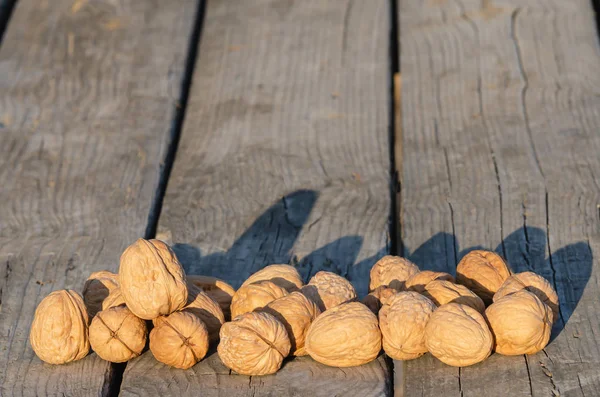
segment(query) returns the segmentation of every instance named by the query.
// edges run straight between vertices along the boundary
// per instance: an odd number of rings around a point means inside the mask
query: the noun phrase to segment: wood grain
[[[506,257],[514,271],[532,270],[555,283],[561,302],[561,321],[554,327],[551,345],[537,355],[512,357],[494,355],[483,364],[459,369],[447,367],[429,356],[405,364],[405,395],[496,396],[597,395],[600,356],[598,259],[592,256],[600,248],[598,208],[600,189],[596,175],[600,169],[597,153],[600,136],[598,132],[599,79],[595,71],[600,65],[598,43],[591,5],[588,1],[474,1],[403,1],[400,6],[403,134],[402,238],[412,256],[422,266],[454,272],[456,261],[474,246],[495,249]]]
[[[189,273],[217,276],[238,287],[251,273],[271,263],[294,263],[306,279],[323,268],[347,276],[362,295],[368,290],[368,272],[375,260],[389,251],[390,187],[389,134],[389,9],[387,1],[306,1],[266,0],[239,2],[217,0],[208,2],[200,49],[183,131],[159,224],[159,233],[171,232],[175,249]],[[177,394],[242,395],[348,395],[367,396],[384,395],[390,393],[390,375],[382,357],[366,366],[345,369],[327,368],[307,358],[291,360],[274,376],[254,377],[231,375],[213,355],[186,372],[167,369],[147,353],[127,365],[121,390],[123,395],[159,394],[176,388]]]
[[[69,395],[73,396],[106,394],[113,375],[110,365],[93,354],[80,361],[65,366],[53,366],[42,363],[34,354],[28,342],[29,329],[36,306],[49,292],[63,288],[81,289],[90,272],[105,269],[116,270],[120,254],[127,245],[144,234],[157,187],[179,95],[189,36],[193,27],[196,2],[185,0],[173,5],[157,1],[48,1],[20,0],[17,4],[3,41],[0,58],[0,216],[0,396]]]

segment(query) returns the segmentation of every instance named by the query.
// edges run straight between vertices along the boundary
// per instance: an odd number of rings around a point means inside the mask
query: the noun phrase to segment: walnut
[[[371,291],[380,286],[385,285],[400,291],[404,290],[404,286],[407,279],[419,272],[419,268],[414,264],[405,258],[388,255],[381,258],[372,268],[370,272],[370,283],[369,290]]]
[[[226,320],[230,319],[231,317],[230,307],[232,298],[235,293],[235,289],[230,285],[224,281],[214,277],[194,275],[186,275],[186,279],[198,287],[217,303],[218,303],[222,310]]]
[[[431,300],[416,292],[411,291],[409,292],[400,292],[388,299],[379,312],[380,330],[381,328],[383,348],[387,355],[396,360],[409,360],[417,358],[426,353],[425,338],[424,329],[431,315],[437,308]]]
[[[137,316],[143,319],[150,320],[162,315],[167,315],[185,306],[187,302],[187,291],[185,275],[182,267],[170,247],[161,241],[138,239],[135,243],[128,247],[122,255],[120,262],[119,277],[121,292],[128,308]]]
[[[501,286],[510,275],[510,271],[503,259],[497,254],[491,251],[480,250],[476,250],[470,252],[462,258],[457,267],[457,276],[456,278],[458,283],[464,285],[480,297],[486,305],[491,304],[494,294]]]
[[[89,329],[89,338],[92,349],[103,359],[111,362],[118,363],[125,362],[139,356],[142,352],[146,344],[148,331],[145,321],[136,316],[125,306],[117,306],[109,309],[98,312],[91,322]]]
[[[122,295],[120,287],[118,287],[113,289],[110,293],[102,302],[102,311],[110,309],[108,308],[124,305],[126,305],[125,301]]]
[[[83,299],[90,317],[94,317],[98,311],[102,310],[102,303],[112,290],[118,287],[118,275],[108,271],[100,271],[92,273],[85,283],[83,289]]]
[[[399,292],[392,288],[385,286],[378,286],[375,290],[370,292],[362,301],[363,305],[364,304],[376,315],[378,314],[381,308],[386,302],[389,299],[393,296]]]
[[[362,365],[376,359],[381,349],[381,333],[379,329],[377,317],[364,305],[358,302],[350,302],[330,309],[319,316],[310,326],[305,343],[305,349],[313,359],[323,364],[336,367],[346,367]]]
[[[475,364],[484,360],[491,354],[493,346],[493,336],[483,316],[476,310],[469,306],[456,303],[450,303],[441,306],[432,314],[425,328],[425,343],[428,350],[431,354],[447,365],[464,367]]]
[[[183,310],[194,314],[203,321],[207,329],[209,336],[210,343],[218,341],[220,328],[225,321],[225,318],[220,306],[198,287],[188,282],[188,303]]]
[[[179,311],[166,316],[162,316],[153,320],[154,327],[150,334],[150,349],[155,358],[161,362],[175,368],[186,369],[191,367],[202,359],[207,353],[209,346],[209,339],[208,332],[204,323],[195,315],[189,312],[183,311]]]
[[[233,297],[231,305],[231,314],[233,319],[243,313],[250,312],[258,308],[261,308],[267,305],[271,302],[288,294],[287,290],[270,281],[259,281],[259,282],[241,287],[236,292]]]
[[[263,312],[249,312],[236,317],[233,321],[225,323],[222,327],[220,333],[220,342],[217,349],[220,358],[224,365],[236,372],[243,375],[265,375],[275,373],[281,366],[284,359],[289,354],[291,347],[290,339],[284,325],[271,314]]]
[[[357,299],[356,291],[350,282],[344,278],[336,274],[325,271],[319,271],[311,278],[308,284],[301,289],[302,293],[314,302],[315,302],[321,311],[324,311],[344,303],[352,301]]]
[[[427,284],[422,294],[432,300],[436,305],[440,306],[447,303],[459,303],[469,306],[483,314],[485,310],[485,305],[481,298],[464,286],[443,280],[436,280]]]
[[[507,295],[524,289],[534,294],[552,310],[552,323],[556,322],[559,316],[559,299],[557,293],[548,281],[544,278],[532,272],[521,272],[523,273],[514,274],[509,277],[495,294],[493,298],[494,302],[499,299]]]
[[[455,281],[454,277],[448,273],[425,270],[415,274],[408,279],[405,284],[406,290],[415,291],[421,293],[425,290],[425,286],[429,283],[436,280],[443,280],[448,281],[454,283]]]
[[[551,317],[552,313],[551,309],[539,299],[536,295],[525,290],[521,290],[497,299],[487,308],[485,313],[495,338],[495,352],[505,355],[533,354],[543,349],[549,341],[552,325]]]
[[[310,325],[321,312],[315,303],[301,293],[296,291],[284,297],[275,300],[262,309],[257,309],[271,314],[279,320],[285,327],[291,342],[291,354],[297,356],[302,356],[307,354],[304,347],[306,334]]]
[[[253,274],[242,284],[242,287],[260,281],[270,281],[283,288],[284,288],[290,292],[300,289],[304,284],[300,275],[295,267],[289,265],[279,264],[272,265],[269,265]]]
[[[51,293],[41,301],[36,310],[30,332],[30,343],[37,356],[42,360],[51,364],[63,364],[78,360],[86,356],[89,352],[88,327],[88,314],[82,296],[72,290],[59,290]]]

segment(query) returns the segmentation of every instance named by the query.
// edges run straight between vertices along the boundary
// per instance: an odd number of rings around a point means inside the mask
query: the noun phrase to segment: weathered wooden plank
[[[156,1],[38,1],[20,0],[16,6],[0,52],[0,207],[0,395],[98,395],[107,393],[113,376],[110,364],[93,355],[64,367],[43,364],[34,354],[28,342],[29,330],[35,307],[52,289],[69,288],[80,290],[90,272],[102,269],[116,270],[120,253],[134,239],[144,235],[157,187],[179,95],[189,38],[194,23],[195,1],[180,1],[177,5]]]
[[[199,55],[182,136],[159,223],[159,231],[170,230],[176,249],[188,272],[222,277],[237,287],[248,275],[270,263],[295,263],[306,279],[323,268],[348,276],[362,295],[367,292],[369,267],[388,250],[390,202],[389,120],[389,10],[387,1],[288,1],[266,0],[244,2],[208,1]],[[121,390],[123,395],[144,395],[174,390],[179,395],[342,395],[384,395],[390,393],[389,372],[382,357],[367,366],[341,369],[324,367],[307,358],[290,360],[276,375],[261,377],[232,376],[213,354],[186,372],[169,369],[157,363],[149,352],[127,365]]]
[[[596,395],[599,377],[598,298],[598,261],[591,256],[599,242],[597,208],[600,190],[595,175],[600,168],[596,154],[600,137],[597,131],[598,81],[595,71],[600,63],[591,5],[586,1],[529,1],[524,2],[504,1],[455,1],[401,2],[400,11],[403,87],[403,185],[402,192],[403,240],[416,261],[433,268],[453,270],[456,262],[467,250],[479,245],[503,253],[515,271],[532,270],[553,281],[560,295],[562,320],[553,328],[553,340],[543,353],[531,356],[505,357],[496,354],[482,364],[458,370],[445,366],[429,356],[405,364],[405,395],[541,395]]]

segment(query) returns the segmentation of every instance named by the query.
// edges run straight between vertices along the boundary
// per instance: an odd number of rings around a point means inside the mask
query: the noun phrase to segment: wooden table
[[[599,279],[600,215],[600,54],[592,4],[586,0],[327,0],[177,0],[21,0],[0,0],[0,22],[8,21],[0,50],[0,396],[60,395],[359,396],[600,396],[600,283]],[[292,263],[306,280],[323,268],[346,276],[363,296],[367,291],[369,269],[376,260],[387,253],[403,254],[423,268],[455,272],[456,263],[467,251],[479,247],[498,250],[516,271],[533,270],[553,282],[561,299],[560,317],[549,346],[537,355],[512,357],[494,355],[482,364],[464,368],[447,367],[429,355],[409,362],[393,361],[382,356],[366,366],[341,369],[322,366],[308,357],[289,360],[275,376],[249,377],[232,374],[213,353],[188,371],[169,369],[147,352],[127,365],[109,365],[94,354],[67,366],[44,365],[29,347],[28,334],[36,304],[53,289],[80,288],[91,271],[116,268],[121,251],[137,238],[158,235],[169,237],[188,273],[222,277],[237,287],[253,272],[271,263]]]

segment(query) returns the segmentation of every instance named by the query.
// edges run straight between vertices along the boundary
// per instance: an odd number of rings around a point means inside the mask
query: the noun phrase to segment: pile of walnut
[[[482,361],[494,351],[506,355],[529,354],[542,350],[548,342],[552,325],[558,314],[558,296],[544,278],[529,272],[512,275],[503,260],[491,251],[472,251],[458,264],[456,281],[450,274],[422,271],[404,258],[387,256],[378,261],[370,271],[370,294],[360,303],[353,287],[345,278],[329,272],[320,271],[305,285],[296,269],[288,265],[269,265],[247,279],[237,291],[223,281],[210,277],[186,275],[171,248],[161,241],[140,239],[125,250],[120,259],[119,275],[106,271],[93,273],[84,285],[83,296],[72,290],[55,291],[42,300],[36,311],[29,340],[35,352],[44,362],[61,365],[85,357],[91,348],[103,359],[116,363],[125,362],[140,355],[147,345],[156,359],[172,367],[187,369],[203,359],[212,345],[217,345],[218,356],[226,366],[239,374],[264,375],[276,372],[286,357],[309,355],[318,362],[335,367],[358,366],[374,360],[383,348],[390,357],[401,360],[413,359],[429,352],[448,365],[467,366]]]

